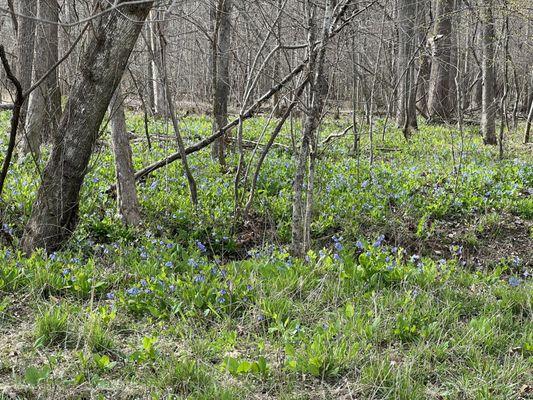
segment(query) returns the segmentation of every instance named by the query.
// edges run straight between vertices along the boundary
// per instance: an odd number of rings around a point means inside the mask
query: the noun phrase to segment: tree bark
[[[40,154],[40,145],[49,138],[45,135],[56,132],[61,114],[61,96],[59,87],[57,69],[54,69],[46,79],[30,96],[26,121],[26,131],[24,151],[27,153],[31,151],[37,159]],[[56,24],[40,22],[36,29],[33,75],[34,82],[46,74],[58,62],[58,28]],[[39,20],[57,22],[59,17],[59,6],[57,0],[41,0],[39,4],[38,14]]]
[[[434,35],[430,40],[432,47],[432,61],[429,85],[428,114],[431,120],[437,122],[447,120],[451,113],[451,99],[452,95],[451,90],[451,44],[452,24],[451,20],[454,7],[454,0],[437,0],[437,8]]]
[[[483,44],[482,67],[482,101],[481,124],[481,130],[486,144],[497,145],[497,139],[495,131],[495,117],[497,105],[495,98],[495,83],[494,60],[494,53],[495,31],[494,20],[492,10],[493,0],[488,0],[482,9],[483,17],[482,26]]]
[[[525,144],[529,143],[530,141],[530,136],[531,126],[533,122],[533,98],[530,104],[526,125],[524,139]]]
[[[117,188],[117,211],[122,221],[129,226],[135,226],[139,224],[141,219],[139,202],[137,196],[132,158],[132,152],[126,126],[126,122],[124,106],[124,98],[119,84],[109,106],[112,147],[115,158],[115,172]]]
[[[417,14],[417,0],[401,0],[398,5],[399,33],[398,75],[400,82],[398,89],[398,98],[397,121],[398,126],[403,129],[405,138],[409,138],[411,131],[418,129],[416,114],[416,97],[417,91],[415,73],[414,56],[416,32],[415,25]]]
[[[314,155],[310,152],[316,151],[316,135],[324,107],[327,88],[325,66],[325,56],[329,37],[328,33],[331,25],[334,0],[327,0],[321,38],[321,46],[315,51],[314,46],[316,35],[314,22],[316,6],[307,5],[315,10],[309,10],[309,48],[310,54],[308,67],[310,76],[310,101],[305,116],[302,134],[302,139],[293,186],[292,222],[291,231],[292,235],[291,244],[291,252],[298,257],[304,257],[310,248],[310,230],[312,214],[312,192],[314,185]],[[306,172],[308,173],[307,184],[305,184]],[[304,198],[305,186],[308,190]]]
[[[212,52],[213,95],[213,132],[218,131],[227,124],[228,119],[229,79],[230,50],[231,38],[231,16],[232,0],[217,0],[218,5],[215,5],[214,15],[215,19]],[[225,166],[225,135],[215,141],[212,146],[212,154],[213,158],[218,160],[221,166]]]
[[[22,245],[24,251],[30,253],[38,248],[43,248],[47,251],[56,251],[68,239],[77,225],[80,190],[84,179],[92,150],[98,136],[100,126],[111,99],[120,81],[132,50],[148,13],[152,6],[152,2],[124,6],[117,10],[112,10],[95,19],[93,24],[81,62],[80,71],[72,90],[60,123],[58,134],[54,135],[52,153],[43,173],[42,180],[32,212],[23,236]],[[96,0],[96,6],[103,11],[111,6],[104,0]]]
[[[163,34],[164,24],[162,11],[153,10],[151,14],[153,20],[150,25],[150,43],[152,55],[152,65],[151,69],[152,73],[153,97],[153,112],[155,116],[168,117],[169,115],[167,102],[165,96],[165,89],[161,72],[163,69],[162,53],[164,45],[161,40],[164,36]]]
[[[35,19],[23,18],[18,18],[17,57],[18,57],[17,70],[17,74],[24,93],[31,86],[33,65],[35,34]],[[37,0],[19,0],[18,12],[23,15],[36,17],[37,13]],[[23,125],[28,107],[28,102],[25,102],[22,107],[21,114],[21,123]]]

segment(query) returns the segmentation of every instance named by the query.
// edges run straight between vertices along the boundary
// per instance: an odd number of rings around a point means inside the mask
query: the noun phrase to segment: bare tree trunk
[[[152,3],[142,3],[135,5],[127,5],[104,14],[94,20],[82,59],[80,71],[72,90],[60,123],[58,134],[54,135],[52,153],[43,173],[42,180],[32,212],[23,236],[22,245],[24,251],[30,253],[39,248],[43,248],[47,251],[55,251],[68,239],[77,225],[80,191],[87,169],[92,150],[99,133],[99,128],[111,99],[121,79],[131,53]],[[104,10],[111,6],[104,0],[97,0],[95,4]]]
[[[152,21],[149,27],[151,54],[152,52],[152,65],[151,69],[152,73],[153,97],[153,114],[163,117],[168,117],[169,115],[167,102],[165,98],[165,89],[161,72],[163,71],[162,52],[162,48],[164,45],[161,41],[164,37],[163,33],[164,25],[164,21],[161,21],[163,17],[162,12],[155,10],[151,12]]]
[[[530,134],[531,126],[533,122],[533,98],[530,104],[529,111],[527,119],[526,124],[524,139],[524,143],[526,143],[526,144],[530,142]]]
[[[214,14],[215,18],[212,52],[213,96],[213,132],[217,131],[227,124],[228,118],[229,78],[230,49],[231,35],[231,16],[232,0],[216,0]],[[218,160],[221,166],[225,166],[225,135],[215,141],[212,146],[212,154],[213,158]]]
[[[59,87],[57,69],[55,69],[48,77],[30,96],[26,121],[26,133],[24,151],[33,153],[37,159],[40,154],[40,145],[48,139],[47,135],[57,130],[61,113],[61,96]],[[52,23],[40,22],[36,29],[33,75],[34,82],[46,74],[58,62],[58,26]],[[40,20],[58,22],[59,16],[59,6],[57,0],[40,0],[39,5],[38,16]]]
[[[451,44],[452,24],[451,20],[454,6],[454,0],[437,0],[437,8],[434,35],[430,40],[432,47],[432,61],[429,85],[428,112],[429,116],[432,121],[444,121],[449,118],[451,111],[451,65]]]
[[[124,99],[120,84],[117,88],[109,106],[112,146],[115,158],[115,172],[117,188],[117,211],[122,221],[129,226],[135,226],[139,224],[141,219],[139,203],[136,190],[132,157],[132,152],[126,126],[126,122],[124,106]]]
[[[494,56],[494,51],[495,31],[493,14],[492,12],[493,0],[488,0],[482,9],[483,15],[483,34],[482,77],[482,101],[481,124],[481,130],[486,144],[497,145],[497,139],[495,131],[495,116],[496,112],[495,89]]]
[[[35,33],[35,20],[23,17],[18,19],[17,58],[18,56],[17,72],[23,91],[25,91],[30,88],[32,79]],[[36,17],[37,13],[37,0],[19,0],[18,12],[23,15],[32,16]],[[24,125],[25,116],[28,108],[28,102],[25,102],[22,107],[21,114],[21,125]]]
[[[418,129],[416,113],[416,97],[417,89],[415,81],[415,68],[413,60],[415,45],[415,23],[417,16],[417,0],[401,0],[398,5],[399,37],[398,76],[400,80],[398,88],[398,98],[397,121],[398,126],[402,128],[406,139],[410,137],[411,131]]]
[[[320,48],[315,51],[314,46],[316,35],[316,27],[314,22],[316,10],[316,5],[311,5],[307,2],[309,17],[309,72],[311,77],[310,84],[310,105],[306,111],[302,135],[302,141],[293,185],[292,236],[291,249],[294,256],[304,257],[310,247],[310,230],[312,210],[312,196],[314,173],[314,161],[310,156],[314,146],[316,132],[318,128],[324,107],[326,94],[325,54],[329,36],[328,34],[332,18],[333,1],[328,0],[326,4]],[[307,183],[307,195],[304,200],[304,184],[306,171],[309,167],[309,172]]]

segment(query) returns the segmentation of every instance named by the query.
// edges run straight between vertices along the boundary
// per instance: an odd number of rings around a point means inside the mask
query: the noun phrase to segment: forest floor
[[[278,139],[283,146],[272,149],[260,174],[251,223],[236,227],[232,218],[235,154],[228,156],[228,171],[221,171],[205,149],[189,158],[199,188],[200,206],[196,212],[191,204],[179,161],[154,173],[138,186],[144,222],[137,230],[124,228],[116,217],[114,200],[105,193],[114,180],[113,158],[106,137],[102,138],[83,188],[79,228],[63,251],[49,255],[38,253],[27,259],[16,249],[38,185],[36,165],[29,157],[15,160],[6,185],[0,253],[0,399],[171,399],[533,399],[533,329],[531,268],[533,264],[533,146],[521,144],[519,134],[508,134],[504,160],[498,161],[497,148],[485,147],[474,127],[461,133],[453,127],[425,126],[407,143],[393,126],[388,127],[383,141],[381,120],[375,128],[374,163],[369,165],[370,140],[363,134],[360,157],[351,155],[351,135],[335,139],[319,154],[312,233],[314,248],[303,261],[289,256],[292,179],[294,164],[289,123]],[[133,138],[135,164],[138,169],[176,150],[170,126],[160,121],[150,121],[153,149],[147,149],[141,116],[129,115],[128,122]],[[188,116],[182,120],[182,132],[190,144],[212,132],[207,117]],[[246,121],[244,133],[248,140],[259,140],[266,118]],[[322,137],[342,131],[349,121],[329,120],[322,125]],[[0,130],[6,130],[8,113],[1,113]]]

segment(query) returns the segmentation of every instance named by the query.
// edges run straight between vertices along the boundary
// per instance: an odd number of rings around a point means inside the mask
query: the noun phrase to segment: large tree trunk
[[[404,136],[408,138],[412,130],[418,130],[416,115],[416,88],[415,67],[413,58],[415,48],[414,44],[416,39],[415,32],[415,23],[417,15],[417,0],[401,0],[398,5],[399,37],[398,75],[400,82],[398,89],[398,98],[397,121],[398,126],[402,128],[404,132]]]
[[[121,79],[130,55],[152,3],[143,3],[136,5],[128,5],[104,14],[94,20],[80,65],[80,71],[72,90],[60,123],[58,134],[53,136],[53,149],[49,160],[43,173],[42,180],[32,212],[24,234],[22,244],[24,251],[29,253],[38,248],[43,248],[47,251],[55,251],[69,238],[77,224],[80,192],[94,144],[98,136],[100,126],[111,99]],[[97,5],[101,9],[110,8],[108,1],[98,0]]]
[[[17,68],[17,74],[23,90],[24,91],[30,88],[32,79],[33,62],[34,52],[35,28],[35,20],[30,18],[19,17],[18,22],[17,55],[18,59]],[[18,12],[22,15],[33,16],[37,15],[37,0],[19,0]],[[21,111],[21,121],[23,124],[28,107],[28,102],[25,102]]]
[[[431,120],[436,122],[447,120],[452,112],[451,107],[453,94],[451,92],[451,43],[452,25],[451,20],[454,7],[454,0],[437,0],[437,6],[434,36],[430,39],[432,47],[432,61],[429,85],[428,112]]]
[[[28,107],[28,113],[26,119],[26,133],[24,151],[33,153],[37,158],[40,154],[40,145],[49,138],[44,136],[50,133],[56,132],[61,114],[61,97],[58,80],[57,69],[55,69],[41,85],[31,94]],[[36,31],[35,50],[34,54],[33,81],[37,81],[49,71],[58,62],[58,28],[56,24],[39,22]],[[57,22],[59,17],[59,6],[57,0],[40,0],[38,14],[40,20]]]
[[[215,19],[212,53],[213,97],[213,132],[215,132],[227,124],[228,116],[228,102],[230,86],[229,81],[230,44],[231,42],[231,16],[232,0],[217,0],[215,5],[216,9],[213,14]],[[212,148],[212,156],[219,161],[220,165],[225,166],[225,136],[222,136],[213,143]]]
[[[495,117],[497,106],[495,98],[495,83],[494,60],[494,53],[495,31],[494,20],[492,10],[493,2],[489,0],[484,5],[482,9],[483,17],[482,37],[483,43],[482,68],[482,101],[481,124],[481,130],[486,144],[497,145],[497,138],[495,132]]]
[[[117,210],[120,217],[125,224],[131,226],[139,225],[140,220],[139,202],[137,196],[132,158],[132,152],[128,133],[126,127],[126,121],[124,107],[124,100],[120,84],[116,90],[109,107],[112,144],[115,160],[117,191]]]

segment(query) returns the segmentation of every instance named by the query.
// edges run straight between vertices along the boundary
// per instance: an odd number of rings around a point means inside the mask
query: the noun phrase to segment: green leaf
[[[352,303],[347,303],[345,309],[345,316],[349,319],[353,318],[355,314],[355,309]]]

